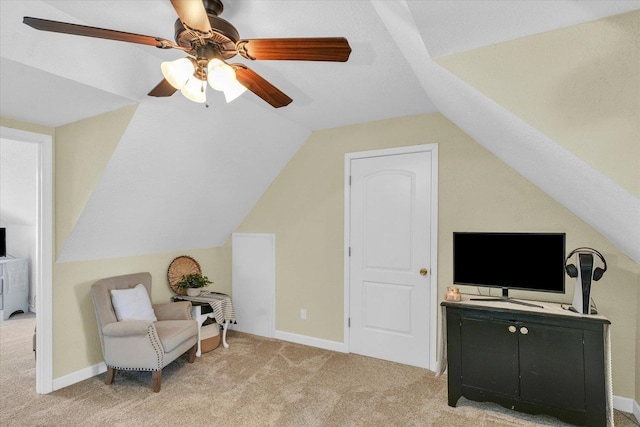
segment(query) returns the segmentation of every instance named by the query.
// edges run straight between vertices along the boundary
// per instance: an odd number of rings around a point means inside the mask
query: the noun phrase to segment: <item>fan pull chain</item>
[[[206,80],[204,80],[201,89],[202,92],[205,92],[206,88]],[[208,69],[203,67],[203,73],[208,80]],[[205,107],[208,108],[209,108],[208,100],[206,99],[206,95],[205,98]]]

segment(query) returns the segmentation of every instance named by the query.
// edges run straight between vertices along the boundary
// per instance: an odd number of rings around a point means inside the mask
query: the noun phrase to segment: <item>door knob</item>
[[[524,335],[528,334],[528,332],[529,332],[527,327],[521,327],[520,332],[520,333]]]
[[[428,272],[427,268],[421,268],[419,272],[421,276],[426,276]]]
[[[516,332],[516,327],[514,325],[510,325],[508,328],[509,332],[514,333]]]

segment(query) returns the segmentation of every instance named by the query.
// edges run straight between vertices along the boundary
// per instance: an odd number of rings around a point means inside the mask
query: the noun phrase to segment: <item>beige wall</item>
[[[53,263],[53,378],[59,378],[103,361],[97,332],[95,317],[89,289],[92,283],[101,278],[142,271],[151,271],[153,280],[152,301],[157,302],[168,302],[173,294],[168,286],[167,269],[172,259],[180,255],[189,255],[198,260],[204,273],[215,283],[209,287],[218,291],[231,293],[231,275],[230,250],[228,246],[224,247],[81,262]],[[1,126],[54,136],[54,245],[57,254],[64,244],[115,148],[135,111],[135,106],[122,109],[54,129],[4,118],[0,120]]]
[[[224,292],[230,292],[230,252],[228,248],[212,248],[83,262],[55,263],[53,283],[53,311],[54,315],[53,338],[53,362],[54,379],[103,361],[96,329],[95,317],[90,294],[90,285],[100,278],[142,271],[150,271],[153,278],[152,301],[157,302],[168,302],[173,294],[168,286],[167,269],[172,259],[180,255],[190,255],[199,262],[203,271],[214,283],[210,288]],[[55,202],[55,230],[57,254],[63,247],[128,124],[137,109],[133,106],[107,113],[57,128],[55,154],[56,187]]]
[[[134,105],[83,120],[56,128],[56,138],[57,142],[55,152],[56,176],[55,192],[57,197],[55,206],[56,216],[55,239],[56,256],[59,255],[92,193],[138,106]]]
[[[90,286],[99,279],[117,275],[146,271],[151,272],[153,285],[151,298],[154,303],[169,302],[173,293],[170,288],[167,278],[167,267],[176,256],[188,255],[193,257],[200,263],[203,273],[215,283],[209,287],[222,292],[230,292],[229,282],[228,251],[221,248],[181,251],[168,253],[80,262],[56,263],[54,268],[53,309],[53,377],[57,378],[103,361],[90,292]]]
[[[31,132],[52,136],[56,135],[55,134],[55,129],[50,127],[35,124],[21,121],[4,117],[0,117],[0,126]]]
[[[581,158],[635,196],[640,198],[640,145],[637,138],[640,133],[640,50],[637,43],[640,38],[640,9],[627,13],[452,55],[436,59],[438,63]],[[614,352],[614,358],[619,360],[615,367],[620,378],[625,375],[635,379],[623,393],[640,402],[640,307],[635,307],[634,313],[612,303],[610,309],[616,313],[619,326],[614,325],[614,345],[624,348],[623,355],[630,348],[635,348],[636,359],[621,359],[618,351]],[[625,276],[621,282],[607,271],[607,278],[613,286],[606,288],[598,286],[598,290],[613,292],[621,291],[630,298],[639,297],[640,281],[629,287],[624,280],[637,277],[637,264],[627,268],[626,257],[613,255],[620,264],[620,274]],[[630,330],[635,329],[635,336],[619,332],[621,326]],[[634,364],[627,373],[623,364],[635,360]],[[635,391],[627,394],[633,384]]]
[[[236,231],[243,232],[275,232],[277,241],[277,330],[343,342],[343,176],[344,153],[418,144],[438,143],[440,163],[439,188],[439,297],[451,282],[451,243],[449,237],[454,230],[518,230],[567,232],[567,249],[585,245],[594,247],[603,252],[610,269],[592,291],[598,307],[612,322],[614,394],[637,399],[637,360],[640,298],[640,268],[606,240],[471,139],[440,114],[428,114],[315,132],[284,169]],[[54,379],[100,362],[101,356],[89,290],[90,284],[99,278],[138,271],[151,271],[154,280],[153,301],[168,301],[171,295],[166,278],[166,270],[173,257],[184,254],[194,256],[201,263],[204,273],[214,280],[213,289],[231,292],[230,247],[229,243],[219,248],[72,263],[54,264],[53,305]],[[66,126],[62,137],[48,128],[2,119],[1,125],[55,135],[55,175],[88,162],[107,163],[102,159],[95,159],[85,152],[66,151],[79,143],[91,144],[100,141],[85,136],[104,131],[104,118]],[[79,213],[73,209],[59,209],[60,203],[82,206],[79,201],[92,187],[88,185],[76,191],[67,191],[56,184],[54,236],[60,235],[56,228],[73,224]],[[126,126],[130,117],[126,113],[107,116],[110,127]],[[559,299],[568,302],[572,299],[572,283],[567,280],[568,294]],[[307,322],[299,320],[299,307],[308,308]],[[64,192],[64,199],[56,192]]]
[[[265,193],[236,231],[241,232],[272,232],[276,234],[277,289],[276,294],[276,328],[281,331],[341,342],[343,338],[344,313],[343,302],[344,294],[343,273],[344,153],[402,146],[431,143],[439,143],[439,235],[438,296],[442,297],[445,287],[452,284],[451,235],[453,231],[479,230],[567,232],[567,250],[580,246],[590,246],[602,251],[609,264],[609,271],[594,287],[593,295],[600,311],[612,320],[614,393],[632,398],[635,394],[635,375],[629,375],[637,368],[631,361],[636,359],[639,266],[618,250],[608,241],[473,140],[440,114],[427,114],[316,132],[310,137]],[[567,277],[567,295],[531,294],[527,297],[572,302],[574,282]],[[299,320],[299,308],[307,308],[307,321]],[[465,291],[475,292],[474,288]]]

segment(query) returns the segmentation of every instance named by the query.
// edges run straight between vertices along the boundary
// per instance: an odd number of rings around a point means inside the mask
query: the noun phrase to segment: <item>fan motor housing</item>
[[[236,55],[236,44],[240,38],[239,34],[235,27],[227,21],[210,13],[208,17],[213,31],[212,35],[202,35],[198,34],[194,31],[187,29],[179,19],[174,24],[175,33],[175,40],[178,45],[187,49],[190,54],[196,56],[196,48],[202,45],[202,38],[206,45],[215,45],[216,49],[222,59],[228,59]]]

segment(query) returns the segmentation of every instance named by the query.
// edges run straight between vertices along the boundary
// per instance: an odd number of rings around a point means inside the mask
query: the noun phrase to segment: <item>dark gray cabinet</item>
[[[605,350],[604,343],[604,326],[610,322],[601,316],[591,317],[552,314],[511,307],[480,306],[473,304],[442,302],[446,309],[447,350],[448,360],[448,404],[454,407],[461,396],[477,401],[491,401],[516,410],[533,414],[547,413],[571,424],[592,426],[606,426]]]

